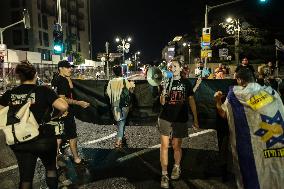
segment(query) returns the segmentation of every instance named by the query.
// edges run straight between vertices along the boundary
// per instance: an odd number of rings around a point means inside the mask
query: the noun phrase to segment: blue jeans
[[[126,120],[129,110],[129,107],[122,107],[124,108],[117,107],[113,107],[113,111],[115,119],[117,122],[117,126],[118,130],[117,137],[118,140],[122,140],[122,139],[124,136]]]

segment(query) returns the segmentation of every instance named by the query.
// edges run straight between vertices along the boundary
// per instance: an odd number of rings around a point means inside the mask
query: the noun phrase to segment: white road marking
[[[117,132],[113,133],[107,136],[97,139],[96,140],[90,141],[83,143],[85,145],[97,143],[102,141],[105,140],[115,137],[117,134]]]
[[[143,154],[151,151],[155,149],[160,148],[160,144],[159,144],[152,146],[148,148],[131,154],[125,156],[118,159],[117,160],[118,162],[122,162],[135,157],[138,157]],[[115,137],[117,134],[117,132],[116,132],[104,137],[91,141],[89,141],[84,143],[82,143],[86,145],[91,144],[97,143],[102,141],[105,140]],[[188,136],[190,137],[194,137],[207,133],[215,131],[212,129],[207,129],[202,131],[193,133]],[[0,169],[0,173],[2,173],[18,168],[18,165],[13,165],[8,167]],[[153,169],[152,167],[151,169]]]
[[[143,154],[154,150],[158,148],[160,148],[161,145],[159,144],[152,146],[146,149],[141,150],[137,152],[127,155],[116,160],[119,162],[122,162],[135,157],[138,157]],[[201,131],[190,134],[189,135],[188,137],[191,138],[189,137],[194,137],[214,131],[213,129],[208,129]]]

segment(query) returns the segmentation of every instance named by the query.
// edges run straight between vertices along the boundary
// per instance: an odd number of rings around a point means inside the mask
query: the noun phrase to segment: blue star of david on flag
[[[274,117],[270,117],[265,115],[261,115],[262,122],[266,123],[270,126],[272,127],[274,123],[279,124],[282,128],[283,131],[284,129],[284,122],[282,117],[279,111],[278,110]],[[282,131],[282,135],[278,136],[271,136],[266,142],[266,144],[267,148],[273,147],[272,146],[279,142],[280,143],[284,144],[284,135]],[[262,137],[269,132],[272,132],[268,129],[261,128],[254,133],[254,134],[258,136]]]

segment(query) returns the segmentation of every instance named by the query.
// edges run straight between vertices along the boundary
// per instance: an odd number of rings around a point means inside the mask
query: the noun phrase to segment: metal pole
[[[107,58],[106,56],[107,70],[107,78],[109,81],[109,51],[108,50],[109,46],[109,42],[106,42],[105,44],[106,50],[106,54]]]
[[[191,64],[191,49],[189,45],[189,64]]]
[[[208,5],[206,5],[205,12],[205,28],[209,27],[208,26],[208,15],[209,9]],[[205,65],[204,63],[205,69],[207,66],[207,57],[205,57],[205,63],[204,61]]]
[[[235,55],[236,65],[239,65],[239,48],[240,42],[239,44],[240,38],[240,26],[239,19],[237,19],[237,35],[236,46],[236,50]]]
[[[125,62],[125,40],[123,38],[122,43],[123,55],[123,59],[122,64],[126,63]]]
[[[1,37],[1,44],[3,44],[3,34],[4,30],[1,28],[0,27]]]
[[[275,48],[276,52],[276,77],[279,77],[279,73],[278,62],[279,64],[278,59],[278,54],[277,47]]]

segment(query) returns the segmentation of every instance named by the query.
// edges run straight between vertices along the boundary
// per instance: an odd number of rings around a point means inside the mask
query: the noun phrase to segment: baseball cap
[[[58,64],[58,68],[63,67],[67,68],[71,68],[72,67],[73,69],[74,65],[70,64],[67,60],[61,60],[63,61],[59,61]]]

